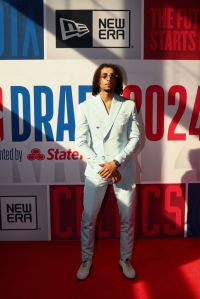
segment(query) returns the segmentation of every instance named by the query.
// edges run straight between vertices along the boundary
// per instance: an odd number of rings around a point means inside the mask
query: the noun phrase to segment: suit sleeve
[[[123,164],[127,164],[125,163],[131,158],[133,154],[136,150],[138,148],[139,142],[141,135],[139,125],[139,123],[136,116],[135,106],[134,106],[130,117],[128,123],[128,133],[127,131],[128,138],[128,142],[124,149],[113,159],[117,160],[123,167]]]
[[[81,103],[78,108],[77,115],[76,125],[75,134],[75,141],[77,146],[87,163],[89,163],[92,168],[98,172],[101,168],[98,164],[97,159],[97,155],[94,151],[90,146],[91,142],[90,130],[86,115],[85,115],[84,111],[83,106]]]

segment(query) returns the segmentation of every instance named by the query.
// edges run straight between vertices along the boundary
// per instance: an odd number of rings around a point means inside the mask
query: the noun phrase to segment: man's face
[[[106,93],[114,92],[116,85],[116,75],[113,69],[109,67],[104,67],[101,71],[99,82],[100,93],[102,91],[108,92]]]

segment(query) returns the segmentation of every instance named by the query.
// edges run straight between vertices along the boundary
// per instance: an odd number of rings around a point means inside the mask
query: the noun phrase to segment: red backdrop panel
[[[158,0],[145,0],[144,11],[144,59],[180,59],[195,60],[200,59],[200,25],[199,23],[200,17],[199,0],[194,0],[190,1],[186,0],[178,1],[166,0],[162,1]]]
[[[185,201],[185,184],[143,184],[137,186],[137,201],[135,227],[135,236],[140,238],[163,237],[184,237]],[[83,186],[79,185],[71,185],[67,186],[57,185],[50,187],[51,211],[51,234],[53,240],[76,239],[80,239],[80,232],[81,216],[83,207],[82,203],[83,197]],[[96,233],[96,238],[119,238],[120,222],[117,205],[112,186],[109,186],[107,190],[103,204],[97,220]]]

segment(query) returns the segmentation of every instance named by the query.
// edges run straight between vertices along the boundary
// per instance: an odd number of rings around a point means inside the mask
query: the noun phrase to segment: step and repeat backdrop
[[[90,97],[93,73],[100,64],[106,62],[117,64],[121,67],[125,78],[123,95],[136,102],[142,129],[143,145],[134,157],[137,167],[137,204],[135,225],[137,238],[168,237],[200,237],[200,34],[200,14],[199,1],[151,0],[104,1],[76,0],[0,0],[0,240],[56,240],[79,239],[82,208],[85,163],[84,158],[75,146],[74,136],[77,105]],[[112,186],[109,186],[98,220],[96,232],[98,238],[118,238],[120,222]]]

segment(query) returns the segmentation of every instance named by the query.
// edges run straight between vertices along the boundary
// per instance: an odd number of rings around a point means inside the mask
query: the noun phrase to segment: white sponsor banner
[[[82,1],[62,0],[58,1],[52,0],[46,0],[46,23],[45,21],[46,33],[47,49],[46,53],[48,59],[82,59],[85,57],[89,59],[120,59],[141,59],[141,32],[142,4],[140,0],[129,0],[125,2],[122,0],[117,1],[111,0],[103,3],[99,0],[95,1],[86,0]]]
[[[54,183],[77,184],[83,182],[85,164],[80,153],[75,146],[74,133],[78,103],[84,100],[90,96],[92,78],[95,70],[104,60],[92,61],[85,60],[31,61],[22,62],[14,61],[0,62],[0,69],[5,71],[0,86],[2,94],[2,101],[4,106],[1,120],[2,138],[0,145],[0,162],[1,166],[0,181],[2,185],[15,183],[20,184],[50,184]],[[200,92],[198,88],[199,80],[199,61],[144,61],[122,60],[121,64],[126,73],[124,89],[125,96],[135,99],[141,106],[142,114],[146,136],[146,142],[141,154],[137,157],[141,167],[141,182],[167,182],[172,183],[199,181],[199,136],[200,132],[199,125],[199,102]],[[109,62],[118,64],[119,60],[112,60]]]
[[[6,241],[7,240],[46,240],[50,239],[50,235],[49,212],[49,205],[47,187],[42,185],[38,186],[24,185],[19,186],[19,185],[8,186],[3,185],[5,186],[1,186],[0,195],[0,240]]]
[[[38,226],[37,221],[37,197],[35,196],[2,196],[1,199],[1,214],[2,226],[2,230],[7,230],[18,229],[16,230],[24,229],[33,230],[37,229]]]

